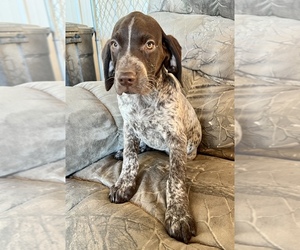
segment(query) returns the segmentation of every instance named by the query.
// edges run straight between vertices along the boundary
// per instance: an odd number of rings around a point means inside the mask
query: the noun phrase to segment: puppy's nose
[[[118,78],[119,83],[124,86],[131,86],[135,84],[136,80],[136,74],[133,72],[124,72],[120,73],[120,74]]]

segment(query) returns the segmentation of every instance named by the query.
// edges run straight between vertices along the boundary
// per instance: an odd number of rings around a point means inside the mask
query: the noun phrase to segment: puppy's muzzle
[[[135,85],[136,83],[137,78],[135,73],[133,72],[129,71],[127,72],[120,72],[119,77],[118,75],[118,80],[119,84],[125,87],[130,87]]]

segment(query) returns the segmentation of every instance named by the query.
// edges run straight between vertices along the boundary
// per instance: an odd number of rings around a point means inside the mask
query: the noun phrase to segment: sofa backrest
[[[240,0],[235,2],[235,14],[242,14],[262,16],[275,16],[285,18],[300,20],[300,1],[298,0]]]
[[[159,11],[171,12],[185,14],[199,14],[215,16],[220,16],[231,19],[234,19],[234,0],[218,0],[213,1],[209,0],[154,0],[149,2],[149,13]]]

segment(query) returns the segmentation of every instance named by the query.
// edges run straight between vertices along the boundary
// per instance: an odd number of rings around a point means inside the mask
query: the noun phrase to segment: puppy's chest
[[[167,131],[169,131],[168,127],[170,126],[170,122],[168,120],[167,110],[162,108],[158,108],[154,106],[149,106],[147,107],[136,104],[130,104],[120,107],[122,115],[127,124],[133,129],[137,137],[147,144],[149,146],[161,150],[166,150],[167,148],[166,141]]]
[[[163,121],[166,114],[165,110],[158,109],[151,107],[143,108],[137,106],[137,105],[133,105],[122,111],[122,113],[124,120],[126,120],[128,124],[130,124],[133,129],[138,132],[143,131],[146,129],[150,130],[161,131],[160,126],[163,126],[164,122]]]

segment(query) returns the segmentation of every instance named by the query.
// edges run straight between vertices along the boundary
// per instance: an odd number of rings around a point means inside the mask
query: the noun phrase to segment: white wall
[[[69,22],[82,24],[86,25],[90,27],[93,27],[92,8],[90,0],[66,0],[66,22]]]
[[[38,0],[1,0],[0,3],[1,8],[0,9],[0,22],[7,22],[27,24],[34,24],[46,27],[50,27],[47,12],[44,1]]]

